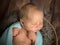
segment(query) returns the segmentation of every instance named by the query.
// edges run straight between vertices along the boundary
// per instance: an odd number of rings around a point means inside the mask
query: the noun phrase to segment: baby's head
[[[23,28],[28,31],[31,31],[36,32],[41,29],[42,29],[43,25],[43,13],[42,9],[38,8],[36,5],[32,4],[30,4],[30,3],[25,5],[21,8],[20,12],[20,16],[19,14],[20,18],[20,22],[22,26],[22,28]]]

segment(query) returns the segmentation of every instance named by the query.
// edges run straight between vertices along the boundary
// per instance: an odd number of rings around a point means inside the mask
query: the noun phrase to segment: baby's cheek
[[[43,27],[43,25],[40,25],[39,29],[40,31]]]
[[[33,30],[37,30],[42,29],[43,25],[37,25],[32,27]]]
[[[42,23],[41,28],[43,28],[43,24]]]
[[[33,26],[29,29],[33,30],[37,30],[37,27]]]

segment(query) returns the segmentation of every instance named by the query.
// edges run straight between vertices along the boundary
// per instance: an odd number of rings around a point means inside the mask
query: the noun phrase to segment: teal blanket
[[[21,28],[21,26],[19,22],[17,22],[11,25],[11,26],[6,29],[2,36],[1,38],[0,36],[0,45],[13,45],[12,40],[13,39],[12,34],[12,28],[15,27]],[[43,45],[43,40],[42,35],[40,31],[38,31],[37,34],[37,39],[35,43],[35,45]]]

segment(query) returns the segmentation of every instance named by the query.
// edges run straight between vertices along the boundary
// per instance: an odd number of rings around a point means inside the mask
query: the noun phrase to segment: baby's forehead
[[[27,17],[30,18],[39,17],[37,18],[43,17],[43,12],[38,10],[30,10],[28,13]]]

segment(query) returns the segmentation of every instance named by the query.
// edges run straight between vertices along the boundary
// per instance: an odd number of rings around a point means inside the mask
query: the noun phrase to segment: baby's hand
[[[19,31],[20,29],[16,27],[14,27],[13,30],[13,36],[16,37],[19,33]]]

